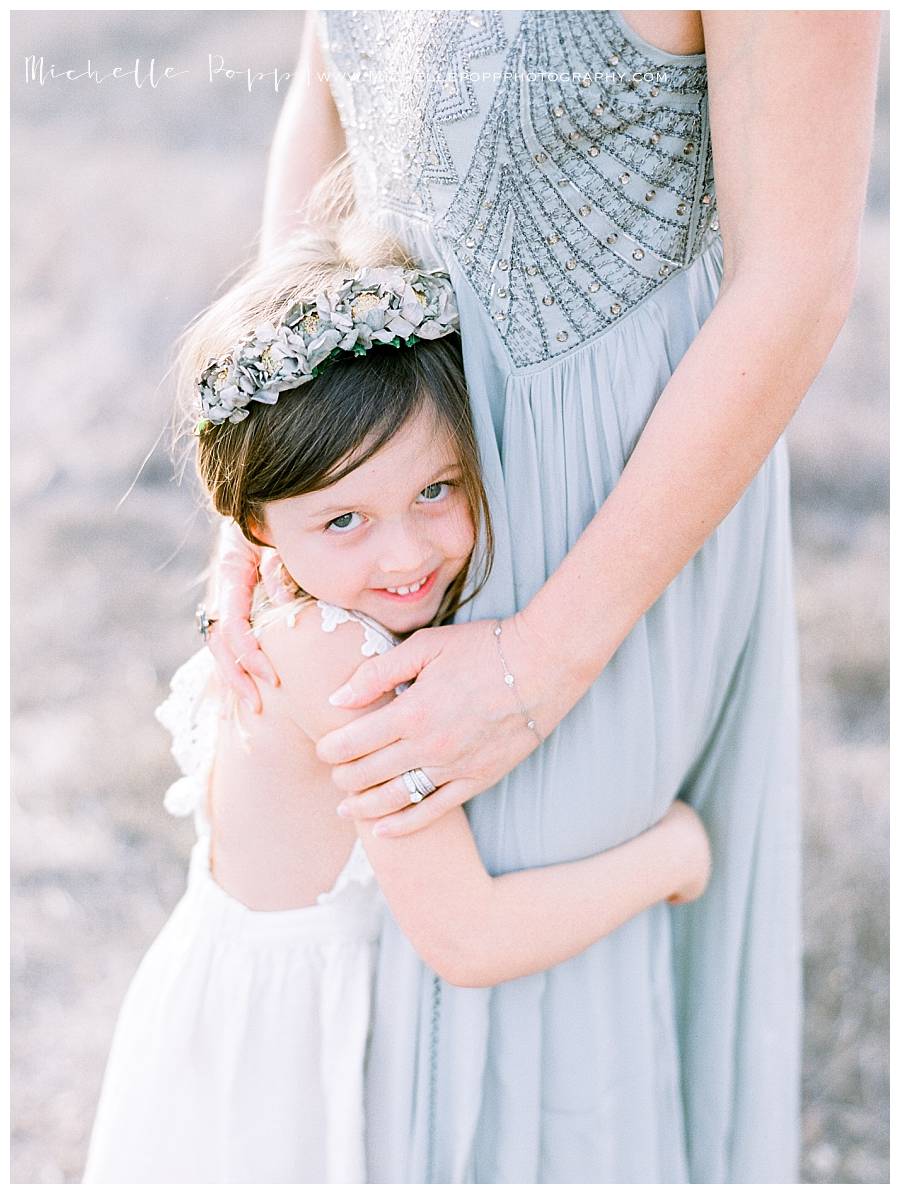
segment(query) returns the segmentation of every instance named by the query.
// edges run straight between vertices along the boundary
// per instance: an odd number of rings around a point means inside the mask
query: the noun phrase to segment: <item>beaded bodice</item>
[[[525,368],[553,359],[606,331],[680,269],[688,266],[718,233],[704,55],[675,56],[646,45],[614,11],[339,11],[323,12],[323,44],[329,60],[331,83],[367,210],[428,225],[443,255],[456,260],[502,339],[514,368]]]

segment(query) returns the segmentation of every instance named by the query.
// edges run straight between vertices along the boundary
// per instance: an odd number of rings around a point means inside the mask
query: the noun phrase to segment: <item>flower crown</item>
[[[202,414],[194,430],[199,436],[211,426],[246,419],[250,401],[273,405],[282,391],[293,389],[314,379],[328,362],[346,351],[360,357],[377,345],[412,346],[420,339],[435,340],[459,329],[458,310],[449,277],[444,271],[423,271],[398,267],[362,268],[336,288],[317,295],[313,302],[298,302],[276,324],[264,322],[224,357],[211,359],[196,381]]]

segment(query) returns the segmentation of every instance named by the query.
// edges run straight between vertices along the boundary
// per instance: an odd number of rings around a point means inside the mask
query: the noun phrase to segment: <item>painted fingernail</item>
[[[340,817],[347,818],[352,815],[350,806],[345,801],[337,807],[337,813]]]
[[[329,703],[333,706],[341,706],[350,702],[353,697],[353,689],[348,685],[344,685],[335,692],[329,698]]]
[[[383,837],[387,837],[392,836],[392,831],[389,827],[382,824],[378,824],[373,828],[372,832],[374,836]]]

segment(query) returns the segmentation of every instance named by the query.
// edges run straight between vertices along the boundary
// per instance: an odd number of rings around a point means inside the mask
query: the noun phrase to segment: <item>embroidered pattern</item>
[[[484,121],[468,173],[436,231],[455,256],[493,319],[516,367],[527,367],[564,353],[610,327],[678,269],[690,263],[707,244],[706,234],[717,229],[707,110],[706,65],[657,65],[628,39],[608,11],[527,11],[508,57],[505,78]]]
[[[423,218],[434,214],[430,188],[435,185],[454,186],[460,180],[440,125],[465,119],[478,111],[468,72],[471,60],[505,49],[506,40],[501,15],[495,12],[366,10],[324,12],[325,46],[333,65],[332,90],[357,166],[363,170],[368,201]]]
[[[658,62],[636,43],[608,10],[531,10],[523,13],[487,112],[478,114],[471,89],[463,87],[466,62],[504,47],[505,37],[498,13],[416,12],[327,13],[331,54],[344,74],[334,86],[352,154],[367,183],[366,195],[373,208],[428,218],[446,253],[455,256],[502,338],[514,367],[524,368],[559,357],[614,325],[675,272],[689,265],[718,234],[705,62]],[[459,181],[446,150],[441,121],[480,120],[465,176]],[[365,75],[367,63],[395,73]],[[441,84],[456,81],[442,102]],[[434,184],[456,187],[444,196]]]

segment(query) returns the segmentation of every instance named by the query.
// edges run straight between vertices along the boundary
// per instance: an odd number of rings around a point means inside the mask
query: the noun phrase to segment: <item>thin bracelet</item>
[[[525,706],[515,685],[515,678],[511,671],[504,655],[500,639],[502,634],[502,622],[498,620],[493,629],[493,633],[504,672],[504,681],[511,691],[513,690],[521,712],[526,720],[527,728],[533,732],[537,738],[540,744],[545,740],[537,728],[536,723]]]

